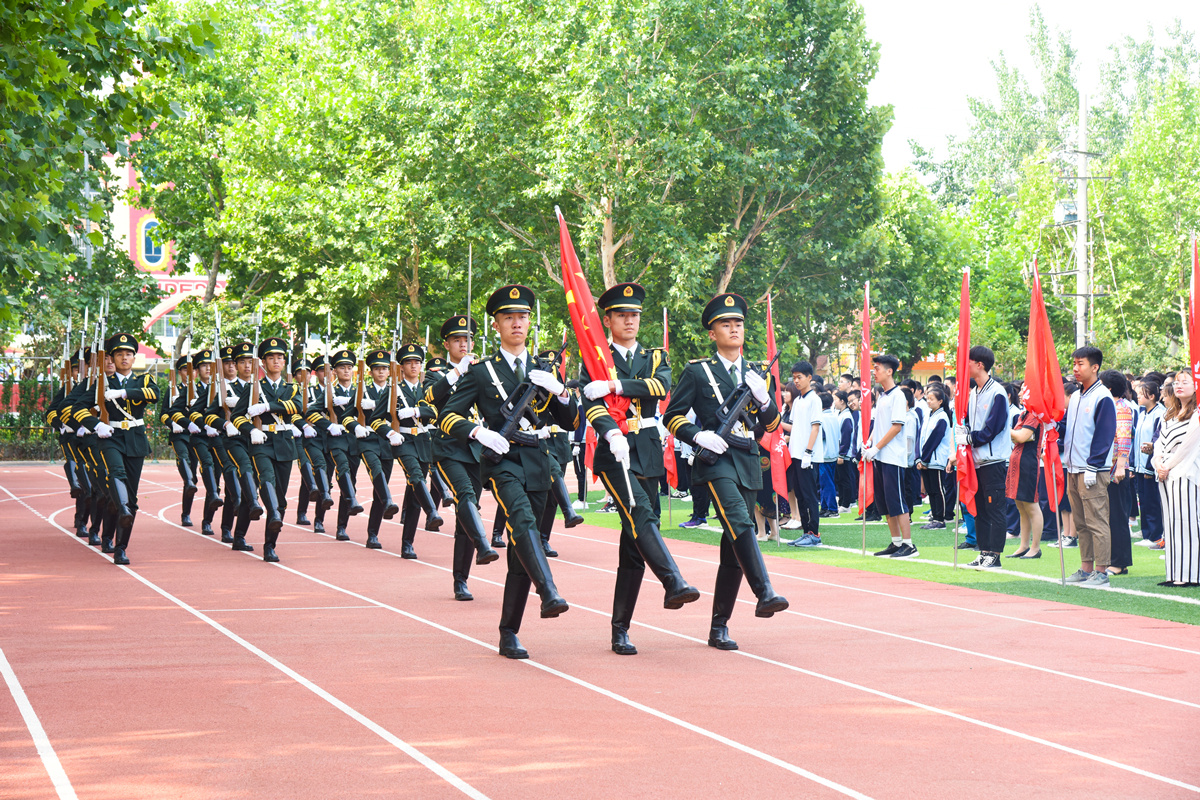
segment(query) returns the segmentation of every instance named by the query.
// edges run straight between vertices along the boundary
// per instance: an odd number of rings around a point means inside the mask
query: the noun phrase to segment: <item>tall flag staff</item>
[[[871,408],[872,404],[871,383],[872,362],[871,358],[869,280],[864,286],[864,303],[862,315],[862,333],[860,349],[860,383],[862,387],[860,409],[860,431],[864,450],[870,439]],[[859,508],[863,523],[862,530],[862,555],[866,556],[866,523],[867,509],[873,502],[873,463],[862,457],[859,463],[860,476],[859,497]]]
[[[1043,297],[1037,263],[1035,256],[1033,268],[1026,369],[1021,396],[1025,409],[1036,416],[1043,427],[1039,450],[1046,483],[1049,505],[1055,516],[1056,530],[1061,538],[1061,515],[1059,509],[1063,488],[1058,482],[1062,472],[1062,463],[1058,445],[1058,432],[1056,424],[1066,413],[1066,398],[1062,383],[1061,373]],[[1065,587],[1065,559],[1060,545],[1060,582]]]
[[[673,435],[667,430],[664,439],[664,466],[666,478],[669,486],[673,489],[678,490],[678,467],[674,448],[675,440]],[[669,355],[669,335],[668,310],[664,306],[663,313],[663,351]],[[669,403],[670,391],[659,404],[658,413],[661,417]],[[673,523],[672,497],[673,493],[668,491],[668,523]]]
[[[766,435],[771,466],[772,488],[776,494],[776,526],[779,512],[778,497],[787,498],[787,472],[791,461],[790,454],[784,443],[782,426],[778,426],[774,432]],[[773,383],[773,392],[776,405],[782,412],[783,407],[782,400],[780,370],[777,357],[778,352],[773,324],[772,299],[768,292],[767,297],[767,360],[771,364],[770,372]],[[777,535],[775,539],[777,548],[782,545]]]
[[[955,418],[958,427],[962,426],[968,409],[971,383],[969,369],[970,333],[970,313],[969,268],[964,268],[960,301],[960,317],[956,361],[956,377]],[[959,494],[958,500],[971,514],[975,514],[975,495],[979,487],[971,446],[967,442],[956,438],[956,465]],[[958,528],[959,506],[956,502],[955,516],[954,567],[958,567]]]
[[[618,381],[618,377],[607,339],[604,334],[590,289],[584,276],[572,243],[566,221],[559,208],[555,206],[560,228],[560,255],[564,287],[569,312],[580,350],[582,360],[593,380],[603,376],[612,381]],[[629,431],[626,415],[630,405],[630,398],[609,393],[604,399],[608,412],[617,424],[622,434],[628,435]],[[623,471],[632,508],[635,504],[631,487],[629,462],[626,458]]]
[[[1189,352],[1194,381],[1200,385],[1200,251],[1196,235],[1193,234],[1192,242],[1193,248],[1193,261],[1190,288],[1189,319]]]

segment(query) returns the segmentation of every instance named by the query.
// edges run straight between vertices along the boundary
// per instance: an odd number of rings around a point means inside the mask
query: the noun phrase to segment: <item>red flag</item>
[[[1043,437],[1039,445],[1047,478],[1047,488],[1054,486],[1055,491],[1047,493],[1051,509],[1057,511],[1064,490],[1061,459],[1057,443],[1058,432],[1054,424],[1065,416],[1066,400],[1061,378],[1061,372],[1046,311],[1035,257],[1034,262],[1026,368],[1022,397],[1025,409],[1036,416],[1043,425]]]
[[[589,425],[586,431],[585,440],[585,467],[591,474],[593,483],[598,482],[598,476],[593,469],[594,455],[597,443],[597,439],[594,428]]]
[[[664,466],[668,484],[673,488],[678,489],[678,468],[675,455],[673,434],[667,433],[664,439]],[[668,310],[664,308],[663,313],[664,317],[663,344],[664,351],[669,352],[668,322]],[[659,413],[664,413],[669,404],[670,392],[660,403]]]
[[[1200,251],[1197,240],[1194,234],[1193,239],[1193,256],[1192,275],[1190,287],[1189,330],[1189,350],[1194,382],[1200,386]]]
[[[770,454],[772,486],[777,496],[784,498],[788,496],[787,481],[787,471],[791,461],[790,453],[784,445],[782,426],[778,426],[775,431],[766,435],[764,443]],[[768,293],[767,302],[767,360],[774,361],[777,350],[773,324],[772,301]],[[771,369],[776,407],[782,412],[782,400],[779,365],[776,360]]]
[[[556,207],[560,228],[560,254],[563,280],[567,303],[573,327],[575,331],[584,365],[593,380],[617,380],[617,375],[611,353],[588,285],[573,247],[566,221],[560,210]],[[629,433],[625,415],[630,405],[629,398],[610,394],[605,397],[606,407],[624,435]]]
[[[969,270],[964,270],[960,300],[960,319],[957,348],[955,415],[958,424],[962,425],[968,409],[970,393],[969,357],[970,345],[970,311]],[[959,499],[973,516],[976,512],[975,498],[978,488],[978,480],[975,469],[972,450],[969,444],[964,441],[956,443],[957,450],[956,465],[959,490]]]
[[[864,303],[862,315],[862,335],[860,347],[860,381],[861,385],[860,428],[864,448],[870,440],[871,409],[872,405],[871,384],[872,363],[871,356],[869,302],[869,280],[864,286]],[[859,513],[865,516],[867,507],[873,503],[873,463],[863,458],[859,464],[860,477],[859,492]]]

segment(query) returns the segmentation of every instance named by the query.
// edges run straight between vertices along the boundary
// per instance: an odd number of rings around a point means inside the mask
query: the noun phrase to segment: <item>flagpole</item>
[[[669,348],[668,329],[668,310],[664,305],[663,312],[663,334],[664,348]],[[671,487],[668,480],[668,523],[673,526],[673,509],[672,504],[675,487]],[[668,444],[673,448],[674,445],[673,436]],[[678,476],[678,459],[676,461],[676,476]],[[676,477],[676,481],[678,484],[678,477]]]
[[[1063,543],[1060,501],[1058,503],[1056,475],[1052,475],[1050,470],[1046,468],[1047,429],[1043,424],[1041,454],[1043,472],[1045,476],[1048,496],[1054,508],[1054,513],[1060,564],[1060,583],[1065,589],[1065,557],[1063,553]]]
[[[868,470],[865,465],[862,470],[862,477],[863,487],[860,493],[860,514],[862,518],[861,545],[861,554],[864,558],[866,554],[866,528],[867,524],[866,483]],[[864,315],[868,314],[869,306],[869,291],[870,283],[868,279],[865,283],[864,298]],[[871,390],[870,380],[864,375],[860,374],[860,386],[865,393],[869,394]],[[868,351],[860,357],[860,372],[870,354]],[[860,402],[860,428],[865,436],[870,434],[861,423],[861,399]],[[863,388],[863,380],[868,381]],[[864,327],[867,321],[864,320]]]

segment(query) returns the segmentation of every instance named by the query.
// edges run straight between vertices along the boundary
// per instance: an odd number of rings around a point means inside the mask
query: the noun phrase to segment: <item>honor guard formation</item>
[[[666,351],[637,342],[646,291],[635,283],[608,288],[598,300],[612,360],[608,376],[581,370],[577,381],[567,381],[564,348],[536,353],[529,349],[535,294],[525,285],[503,286],[491,294],[485,307],[500,347],[482,358],[473,351],[480,324],[468,315],[450,316],[439,329],[446,358],[429,358],[424,346],[400,341],[399,309],[391,350],[366,349],[366,326],[357,352],[348,349],[294,354],[288,339],[261,336],[261,312],[256,316],[254,342],[222,343],[219,316],[212,348],[176,355],[164,397],[151,376],[131,373],[139,342],[129,332],[105,336],[102,314],[90,347],[84,338],[69,361],[70,375],[48,409],[48,422],[59,430],[71,495],[76,501],[75,532],[127,566],[143,461],[150,451],[145,425],[148,411],[157,407],[183,484],[181,525],[193,528],[194,500],[203,487],[200,533],[217,536],[234,550],[255,552],[250,524],[262,522],[261,558],[277,563],[293,467],[300,469],[296,523],[324,533],[327,513],[336,506],[335,539],[351,540],[351,518],[366,513],[365,546],[381,549],[381,523],[400,515],[402,558],[416,559],[416,530],[441,530],[440,505],[454,508],[453,597],[473,601],[468,585],[472,565],[489,565],[506,552],[506,572],[499,624],[499,653],[512,659],[529,657],[518,636],[531,586],[538,594],[540,618],[556,618],[570,609],[550,570],[552,525],[560,510],[568,529],[583,521],[572,505],[563,470],[572,459],[572,434],[587,420],[598,435],[593,467],[621,516],[620,544],[611,623],[611,650],[622,655],[637,654],[628,634],[646,568],[663,585],[663,607],[677,610],[701,597],[680,571],[661,534],[658,484],[664,474],[663,445],[655,409],[670,397],[662,424],[697,452],[692,480],[709,488],[723,528],[708,645],[734,651],[728,627],[743,575],[757,597],[756,616],[767,617],[789,606],[773,589],[756,538],[754,502],[762,481],[756,438],[781,424],[767,373],[742,355],[746,302],[735,294],[720,294],[708,303],[701,316],[717,354],[688,363],[674,389]],[[497,524],[490,532],[479,512],[485,489],[497,500]],[[406,486],[398,504],[388,487],[397,461]]]

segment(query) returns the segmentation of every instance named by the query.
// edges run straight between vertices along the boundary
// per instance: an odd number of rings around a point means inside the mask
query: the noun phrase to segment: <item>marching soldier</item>
[[[116,516],[112,514],[108,500],[107,472],[96,448],[97,436],[80,423],[88,415],[88,407],[93,404],[96,392],[94,378],[90,377],[88,369],[96,356],[90,347],[83,352],[81,378],[60,406],[59,419],[71,433],[72,445],[77,458],[76,465],[81,465],[88,477],[90,489],[87,501],[90,516],[89,545],[99,545],[103,553],[112,554],[116,529]],[[104,362],[111,373],[111,360],[106,357]]]
[[[315,381],[315,385],[304,385],[304,389],[308,394],[308,411],[304,421],[316,430],[315,442],[306,437],[304,444],[304,448],[314,466],[314,474],[323,493],[322,500],[317,503],[315,512],[312,522],[315,533],[325,533],[324,520],[326,511],[333,506],[332,491],[329,478],[334,466],[324,426],[314,425],[314,421],[329,420],[325,407],[319,400],[326,370],[325,357],[319,355],[311,361],[311,374]],[[308,504],[307,496],[302,490],[298,503],[298,520],[304,513]],[[319,450],[320,459],[314,459],[314,452]],[[317,462],[323,465],[320,469],[316,469]]]
[[[232,423],[231,405],[235,405],[239,396],[235,345],[225,345],[220,348],[220,375],[212,376],[216,387],[210,387],[209,392],[196,401],[202,408],[203,430],[212,455],[223,476],[224,488],[223,510],[220,525],[222,543],[234,544],[234,549],[245,549],[244,528],[240,545],[234,535],[239,517],[245,510],[247,528],[251,513],[251,505],[258,507],[256,519],[263,513],[252,494],[247,496],[246,486],[252,481],[246,474],[251,470],[248,457],[240,441],[235,441],[239,435]]]
[[[452,571],[454,598],[459,601],[469,601],[474,599],[467,586],[473,555],[476,564],[483,565],[499,560],[499,554],[491,547],[479,511],[479,498],[481,490],[480,465],[480,446],[477,441],[461,442],[451,437],[439,425],[434,428],[432,439],[432,456],[435,463],[435,473],[444,481],[455,504],[455,526]],[[440,414],[474,360],[471,354],[472,340],[478,327],[476,322],[465,315],[448,318],[441,327],[440,332],[447,355],[447,360],[433,359],[427,364],[427,378],[424,400]],[[478,424],[477,416],[471,411],[471,422]]]
[[[191,358],[192,369],[196,378],[194,399],[186,410],[187,429],[190,434],[190,449],[206,492],[201,529],[203,535],[214,535],[212,524],[217,509],[223,506],[213,452],[217,431],[212,428],[213,438],[204,429],[205,425],[204,412],[208,405],[213,366],[212,349],[202,349]]]
[[[159,421],[170,430],[168,440],[174,455],[177,469],[183,482],[183,490],[181,512],[181,526],[186,527],[194,527],[190,515],[197,488],[195,477],[196,462],[190,447],[191,440],[187,429],[189,408],[186,371],[191,359],[185,353],[176,360],[174,368],[178,381],[163,398]]]
[[[551,425],[549,442],[551,454],[551,494],[539,522],[543,550],[547,557],[557,557],[558,553],[550,546],[549,541],[557,511],[562,510],[565,528],[570,529],[583,522],[584,518],[576,512],[570,499],[570,492],[565,482],[565,465],[572,460],[571,451],[570,432],[557,425]],[[548,362],[558,354],[552,349],[539,353],[539,357]]]
[[[74,518],[74,529],[76,537],[89,539],[89,544],[95,546],[100,544],[98,525],[89,532],[88,523],[91,507],[91,487],[87,468],[74,443],[74,427],[67,425],[69,421],[60,415],[70,394],[65,383],[58,389],[48,406],[46,416],[47,426],[58,432],[58,440],[64,456],[64,472],[68,482],[70,496],[77,502]],[[69,366],[73,387],[78,384],[82,368],[81,354],[77,350],[70,358]]]
[[[693,481],[707,484],[714,498],[723,529],[708,645],[721,650],[737,650],[737,643],[729,638],[727,624],[733,611],[743,574],[757,597],[756,617],[768,617],[788,607],[788,601],[773,591],[757,539],[751,512],[763,479],[754,436],[740,421],[729,435],[746,441],[735,446],[716,432],[720,424],[717,411],[728,396],[744,384],[751,390],[752,398],[745,410],[769,433],[780,425],[780,414],[772,400],[767,381],[748,365],[742,355],[745,316],[749,308],[743,298],[734,294],[720,294],[708,302],[701,319],[718,351],[713,357],[690,361],[674,390],[664,417],[667,429],[680,440],[698,449],[692,472]],[[703,462],[705,450],[717,454],[713,465]],[[689,422],[686,415],[694,409],[696,422]]]
[[[447,401],[440,417],[440,429],[461,442],[477,441],[483,448],[481,480],[490,489],[507,516],[506,528],[509,538],[508,565],[500,625],[500,654],[516,659],[529,657],[518,636],[531,581],[541,598],[541,617],[555,618],[570,608],[556,588],[541,542],[537,524],[549,496],[551,477],[549,446],[546,441],[551,423],[574,430],[579,421],[578,404],[553,371],[554,367],[530,355],[526,349],[530,315],[535,298],[531,288],[513,285],[500,288],[488,299],[487,310],[500,337],[500,347],[494,355],[468,367]],[[507,422],[505,403],[527,397],[536,388],[534,399],[522,416],[527,427],[507,438],[499,432]],[[471,409],[476,406],[486,427],[470,421]]]
[[[393,500],[389,486],[393,462],[391,447],[399,447],[404,441],[403,435],[390,427],[389,396],[388,378],[391,366],[390,353],[385,350],[375,350],[366,354],[365,361],[371,373],[371,381],[363,389],[361,407],[365,421],[361,425],[358,420],[358,408],[348,405],[342,424],[358,441],[362,462],[367,465],[373,486],[373,499],[368,519],[366,548],[381,549],[378,534],[383,519],[392,519],[400,510]],[[357,473],[356,466],[351,475]]]
[[[426,481],[432,457],[428,423],[436,417],[436,409],[430,404],[425,403],[421,375],[425,355],[423,349],[414,343],[401,347],[398,357],[402,378],[397,386],[396,415],[405,441],[399,446],[391,448],[393,457],[400,461],[407,483],[402,503],[402,558],[416,559],[413,544],[419,513],[423,511],[426,516],[426,531],[438,531],[443,522]]]
[[[287,342],[277,337],[269,337],[260,343],[257,355],[266,375],[258,383],[259,395],[258,402],[254,402],[253,384],[249,385],[234,410],[234,424],[249,443],[248,452],[258,484],[259,494],[267,515],[263,555],[263,562],[278,562],[275,548],[286,510],[286,494],[293,462],[296,458],[295,438],[300,433],[293,423],[300,421],[298,394],[294,384],[286,382],[283,375],[287,357]],[[243,378],[243,364],[249,364],[249,372],[253,373],[253,360],[248,348],[237,353],[239,378]]]
[[[114,373],[105,375],[102,408],[93,413],[89,407],[80,423],[98,437],[97,447],[106,465],[111,505],[116,516],[116,536],[113,555],[114,565],[128,565],[127,549],[138,508],[137,496],[144,459],[151,452],[145,429],[145,413],[158,399],[158,389],[149,375],[133,376],[132,370],[139,343],[130,333],[119,333],[105,341],[105,351],[111,358]],[[110,421],[105,424],[98,415],[106,415]]]
[[[671,390],[671,368],[662,349],[647,350],[636,343],[646,291],[636,283],[617,284],[602,294],[599,301],[605,327],[610,329],[612,359],[618,375],[617,380],[593,379],[583,367],[580,380],[584,401],[584,413],[598,434],[593,467],[616,504],[621,517],[620,547],[612,617],[612,650],[624,656],[638,652],[627,636],[646,565],[665,588],[664,608],[677,609],[700,598],[699,592],[684,580],[661,535],[658,483],[664,474],[663,447],[654,413],[657,404]],[[604,399],[611,394],[631,399],[626,417],[627,435],[608,412]]]
[[[364,509],[357,499],[355,481],[361,453],[357,438],[338,420],[347,418],[346,410],[354,401],[355,387],[352,381],[356,357],[352,351],[344,349],[331,353],[329,367],[334,375],[330,377],[328,396],[323,380],[314,398],[307,421],[322,433],[340,491],[335,536],[337,541],[348,541],[347,528],[349,517],[360,514]]]
[[[333,505],[327,474],[322,435],[316,428],[307,421],[306,412],[312,408],[313,396],[312,388],[306,380],[312,365],[302,357],[293,364],[292,375],[297,393],[302,435],[296,448],[300,468],[301,484],[298,495],[297,524],[305,526],[311,524],[306,515],[310,502],[316,502],[317,512],[317,525],[313,527],[315,532],[324,532],[322,520],[325,511]]]
[[[260,519],[265,512],[258,499],[261,477],[258,473],[251,456],[248,428],[244,431],[242,425],[252,425],[246,413],[250,403],[252,374],[254,365],[253,345],[249,342],[242,342],[231,347],[231,360],[235,365],[235,379],[226,385],[228,393],[224,398],[218,397],[218,401],[228,410],[227,420],[223,425],[225,450],[236,467],[237,478],[241,488],[241,497],[232,538],[232,550],[252,552],[254,547],[245,541],[250,522]],[[278,517],[277,507],[274,515]]]

